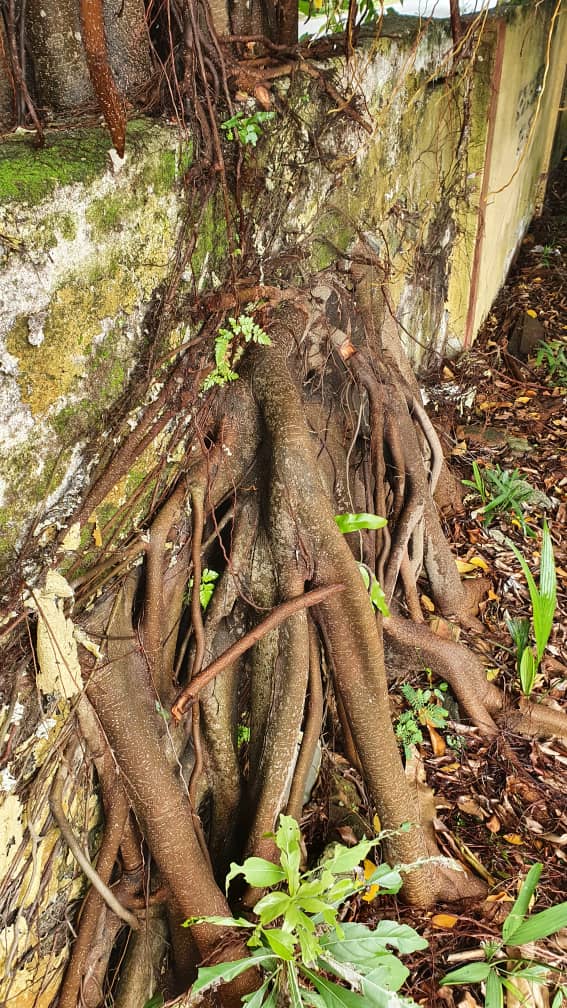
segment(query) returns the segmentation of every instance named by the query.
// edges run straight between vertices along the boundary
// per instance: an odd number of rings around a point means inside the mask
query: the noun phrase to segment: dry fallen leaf
[[[513,845],[520,845],[524,842],[522,838],[519,834],[513,833],[503,835],[505,840],[509,843]]]
[[[422,604],[427,611],[433,613],[435,610],[435,606],[432,600],[426,595],[422,594],[420,598]]]
[[[493,833],[498,833],[500,830],[502,825],[499,819],[496,815],[492,815],[487,821],[486,824],[487,828]]]
[[[454,915],[441,913],[435,915],[431,918],[431,922],[435,927],[445,929],[450,929],[454,927],[459,918]]]
[[[373,862],[371,860],[365,859],[363,864],[364,876],[365,880],[370,879],[376,870],[378,866]],[[369,888],[362,896],[362,900],[369,902],[373,901],[379,893],[379,885],[373,883]]]
[[[431,742],[434,756],[441,756],[445,755],[446,749],[446,743],[442,736],[437,732],[435,728],[428,724],[427,727]]]

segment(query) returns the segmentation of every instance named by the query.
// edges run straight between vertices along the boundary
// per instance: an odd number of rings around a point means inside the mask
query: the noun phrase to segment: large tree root
[[[557,710],[525,701],[516,712],[506,707],[502,693],[487,681],[481,661],[467,648],[434,636],[421,613],[417,580],[426,576],[438,610],[467,621],[466,596],[432,498],[444,464],[438,440],[420,402],[416,385],[390,332],[387,352],[381,352],[366,265],[354,271],[358,304],[334,277],[279,308],[269,326],[272,346],[252,347],[240,368],[241,380],[222,390],[212,407],[199,400],[193,428],[172,407],[195,398],[195,370],[178,361],[137,427],[99,475],[78,514],[83,522],[153,437],[171,425],[169,443],[178,446],[176,469],[157,481],[145,524],[115,555],[109,551],[77,584],[82,627],[100,642],[102,657],[84,659],[86,694],[76,709],[81,732],[96,766],[105,813],[105,831],[96,866],[97,878],[86,898],[60,998],[61,1008],[101,1008],[112,949],[127,920],[132,926],[116,1002],[125,1007],[151,993],[167,959],[166,993],[179,994],[189,986],[198,964],[247,954],[239,934],[204,923],[187,930],[180,926],[187,917],[231,914],[222,890],[228,864],[248,854],[274,855],[272,832],[283,810],[299,819],[325,718],[325,694],[335,693],[328,710],[338,710],[347,758],[360,770],[384,829],[393,831],[385,852],[394,862],[413,865],[404,877],[403,896],[413,904],[429,908],[436,900],[479,895],[480,882],[439,862],[434,830],[403,767],[390,716],[386,668],[392,651],[409,667],[427,667],[449,683],[463,713],[490,739],[506,729],[567,737],[567,718]],[[389,527],[378,533],[342,536],[333,517],[337,511],[365,509],[385,514]],[[383,582],[392,615],[384,619],[374,613],[357,563],[362,560]],[[222,991],[222,1005],[237,1005],[258,980],[252,970]],[[207,611],[200,602],[201,572],[212,565],[220,575]],[[251,737],[242,750],[238,733],[244,726]],[[120,905],[106,905],[108,885]],[[65,834],[60,803],[52,806]],[[317,377],[303,385],[307,366]],[[127,569],[141,555],[143,564]]]

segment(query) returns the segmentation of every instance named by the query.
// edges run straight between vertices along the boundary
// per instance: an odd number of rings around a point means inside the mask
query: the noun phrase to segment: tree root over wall
[[[190,916],[231,914],[223,891],[226,866],[248,854],[273,855],[271,833],[282,810],[299,817],[315,750],[331,710],[338,710],[345,751],[358,764],[384,830],[413,825],[389,839],[387,857],[414,866],[405,876],[405,900],[424,908],[438,901],[480,894],[481,882],[440,862],[421,863],[439,851],[403,768],[390,717],[384,641],[407,667],[420,662],[449,683],[463,713],[489,738],[508,725],[527,733],[567,735],[567,718],[541,705],[507,712],[500,690],[487,682],[481,662],[466,648],[433,635],[421,613],[417,580],[424,579],[438,611],[469,626],[474,621],[435,507],[434,492],[445,461],[393,328],[382,330],[373,308],[373,270],[360,253],[346,282],[329,271],[310,290],[288,290],[286,300],[259,319],[271,336],[271,347],[249,347],[237,380],[208,398],[199,397],[193,371],[178,362],[164,385],[172,394],[153,401],[151,422],[162,435],[161,410],[181,461],[169,482],[153,495],[141,528],[122,548],[76,579],[75,621],[101,647],[97,658],[82,649],[85,689],[76,711],[77,729],[95,764],[106,818],[97,864],[98,882],[87,891],[59,1000],[59,1008],[100,1008],[112,980],[117,1005],[135,1005],[159,986],[169,997],[187,990],[198,964],[247,954],[237,933],[202,924],[189,930],[180,926]],[[147,441],[143,419],[90,489],[82,521],[127,471]],[[386,529],[342,536],[333,516],[346,511],[382,513],[389,520]],[[382,583],[392,615],[384,619],[374,613],[357,564],[362,561]],[[252,969],[217,995],[224,1005],[237,1005],[258,980]],[[203,567],[220,571],[210,606],[203,612],[198,595]],[[244,715],[250,725],[247,766],[243,766],[236,735]],[[61,826],[61,777],[51,805]],[[62,758],[70,765],[74,737]],[[126,946],[125,927],[137,920]]]

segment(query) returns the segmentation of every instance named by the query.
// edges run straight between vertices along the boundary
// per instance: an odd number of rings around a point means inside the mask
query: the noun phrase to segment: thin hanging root
[[[194,681],[201,671],[205,650],[205,634],[200,599],[200,589],[202,573],[202,562],[201,551],[204,520],[204,500],[205,492],[203,486],[197,486],[191,491],[192,511],[192,551],[193,585],[191,599],[191,617],[195,646],[194,657],[189,681]],[[203,767],[203,757],[200,718],[200,706],[197,701],[192,708],[192,735],[195,760],[189,784],[189,796],[192,808],[196,810],[196,793]]]
[[[180,694],[172,708],[172,715],[178,721],[182,718],[187,707],[195,702],[200,691],[225,668],[236,661],[260,639],[291,616],[305,608],[319,604],[332,595],[345,589],[342,584],[334,584],[313,590],[279,605],[257,626],[224,652],[195,678]]]
[[[62,802],[64,784],[68,773],[66,767],[62,764],[57,773],[50,793],[50,808],[65,841],[82,870],[101,897],[114,914],[126,923],[134,930],[138,929],[139,923],[135,915],[123,907],[93,867],[83,851],[73,832],[72,828],[64,813]]]
[[[163,585],[165,569],[166,547],[171,529],[180,516],[185,496],[185,488],[181,483],[169,498],[152,523],[146,553],[146,575],[145,608],[142,626],[142,635],[145,653],[148,660],[150,673],[160,697],[164,694],[167,688],[167,671],[163,667],[163,631],[165,618],[163,592]]]
[[[123,158],[125,147],[126,125],[125,102],[114,81],[108,59],[104,27],[103,0],[81,0],[80,5],[83,41],[89,72],[95,93],[99,102],[115,148],[119,157]]]
[[[59,1008],[76,1008],[82,979],[85,974],[86,961],[93,942],[99,919],[103,906],[103,901],[97,888],[93,886],[89,890],[83,903],[78,932],[65,973],[59,996],[58,1004]],[[128,806],[125,798],[117,805],[113,805],[108,819],[106,823],[102,842],[97,859],[96,874],[105,886],[109,884],[128,816]]]
[[[408,395],[408,407],[418,422],[422,432],[429,446],[431,455],[430,464],[429,489],[432,496],[435,492],[444,461],[443,451],[437,433],[426,412],[422,405],[415,396]]]
[[[321,664],[319,643],[317,633],[313,623],[310,619],[308,623],[309,647],[309,677],[308,681],[309,699],[304,730],[287,806],[287,814],[300,821],[307,779],[312,766],[321,732],[324,708],[321,675]]]

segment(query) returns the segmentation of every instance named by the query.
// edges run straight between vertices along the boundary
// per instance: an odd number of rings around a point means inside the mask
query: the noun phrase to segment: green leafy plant
[[[463,485],[471,488],[480,497],[482,504],[476,513],[488,528],[496,514],[513,514],[525,534],[529,536],[535,535],[525,521],[524,504],[546,503],[547,499],[521,477],[518,468],[512,471],[504,470],[499,466],[485,468],[482,472],[476,461],[472,465],[472,480],[462,480]]]
[[[246,344],[252,342],[260,345],[271,346],[271,341],[269,337],[250,315],[240,315],[238,319],[230,317],[228,321],[228,328],[220,328],[215,341],[215,368],[205,379],[201,387],[204,392],[215,386],[223,386],[229,382],[238,379],[238,373],[233,369],[242,356]]]
[[[548,372],[549,379],[556,385],[567,389],[567,344],[563,341],[555,338],[554,340],[544,341],[539,344],[535,359],[536,366],[545,366]]]
[[[335,516],[335,521],[339,529],[343,534],[347,534],[363,530],[376,530],[387,526],[387,519],[370,513],[343,513]],[[385,617],[389,617],[390,613],[383,590],[374,573],[366,564],[359,562],[358,566],[373,607]]]
[[[237,726],[237,745],[239,749],[245,744],[250,741],[251,733],[250,727],[247,725],[240,722]]]
[[[512,958],[506,951],[506,947],[518,947],[544,938],[567,926],[567,901],[535,914],[529,915],[529,907],[544,866],[537,862],[530,869],[521,887],[517,898],[503,924],[500,940],[482,943],[481,948],[484,954],[484,961],[471,963],[445,975],[441,984],[448,985],[485,983],[485,1008],[501,1008],[504,1002],[504,992],[509,991],[521,1000],[524,996],[514,982],[521,978],[538,984],[547,981],[549,967],[524,957]]]
[[[444,728],[449,714],[444,705],[444,694],[448,687],[446,683],[442,683],[439,687],[425,689],[415,688],[408,684],[403,684],[400,689],[409,708],[397,718],[395,729],[396,736],[404,749],[406,759],[410,759],[412,746],[422,744],[424,740],[422,727],[429,725],[438,728]]]
[[[532,610],[531,619],[507,620],[507,625],[516,647],[517,667],[522,691],[526,697],[531,694],[537,673],[551,633],[557,604],[557,580],[552,541],[547,522],[544,522],[543,528],[540,561],[539,588],[536,584],[534,578],[524,557],[512,541],[506,540],[518,560],[527,581]],[[534,645],[529,644],[531,635]],[[530,636],[530,623],[532,631]]]
[[[211,600],[215,587],[215,583],[219,577],[219,573],[213,569],[203,568],[201,575],[199,594],[201,607],[206,610]],[[194,579],[190,578],[188,586],[189,592],[192,588]]]
[[[232,140],[237,137],[244,146],[256,146],[262,134],[262,124],[274,118],[276,112],[259,110],[248,116],[241,111],[236,112],[236,114],[221,124],[221,128],[225,133],[228,140]]]
[[[317,1008],[384,1008],[388,1005],[411,1008],[413,1001],[395,994],[406,980],[409,972],[390,948],[403,955],[426,947],[428,943],[409,926],[382,919],[374,930],[360,923],[340,923],[338,914],[342,903],[375,884],[384,893],[397,893],[402,881],[398,871],[383,863],[366,880],[358,865],[382,839],[363,840],[350,849],[337,844],[319,866],[302,874],[300,870],[301,851],[299,826],[292,817],[281,815],[275,840],[279,853],[279,864],[251,856],[242,865],[232,864],[226,880],[227,890],[232,879],[242,875],[249,886],[270,889],[255,905],[256,924],[242,918],[207,917],[189,919],[187,926],[205,922],[219,926],[243,928],[249,932],[250,958],[200,968],[191,992],[198,994],[222,982],[229,981],[254,965],[262,971],[263,979],[260,989],[243,999],[248,1008],[272,1008],[283,1003],[299,1008],[310,1006]]]

